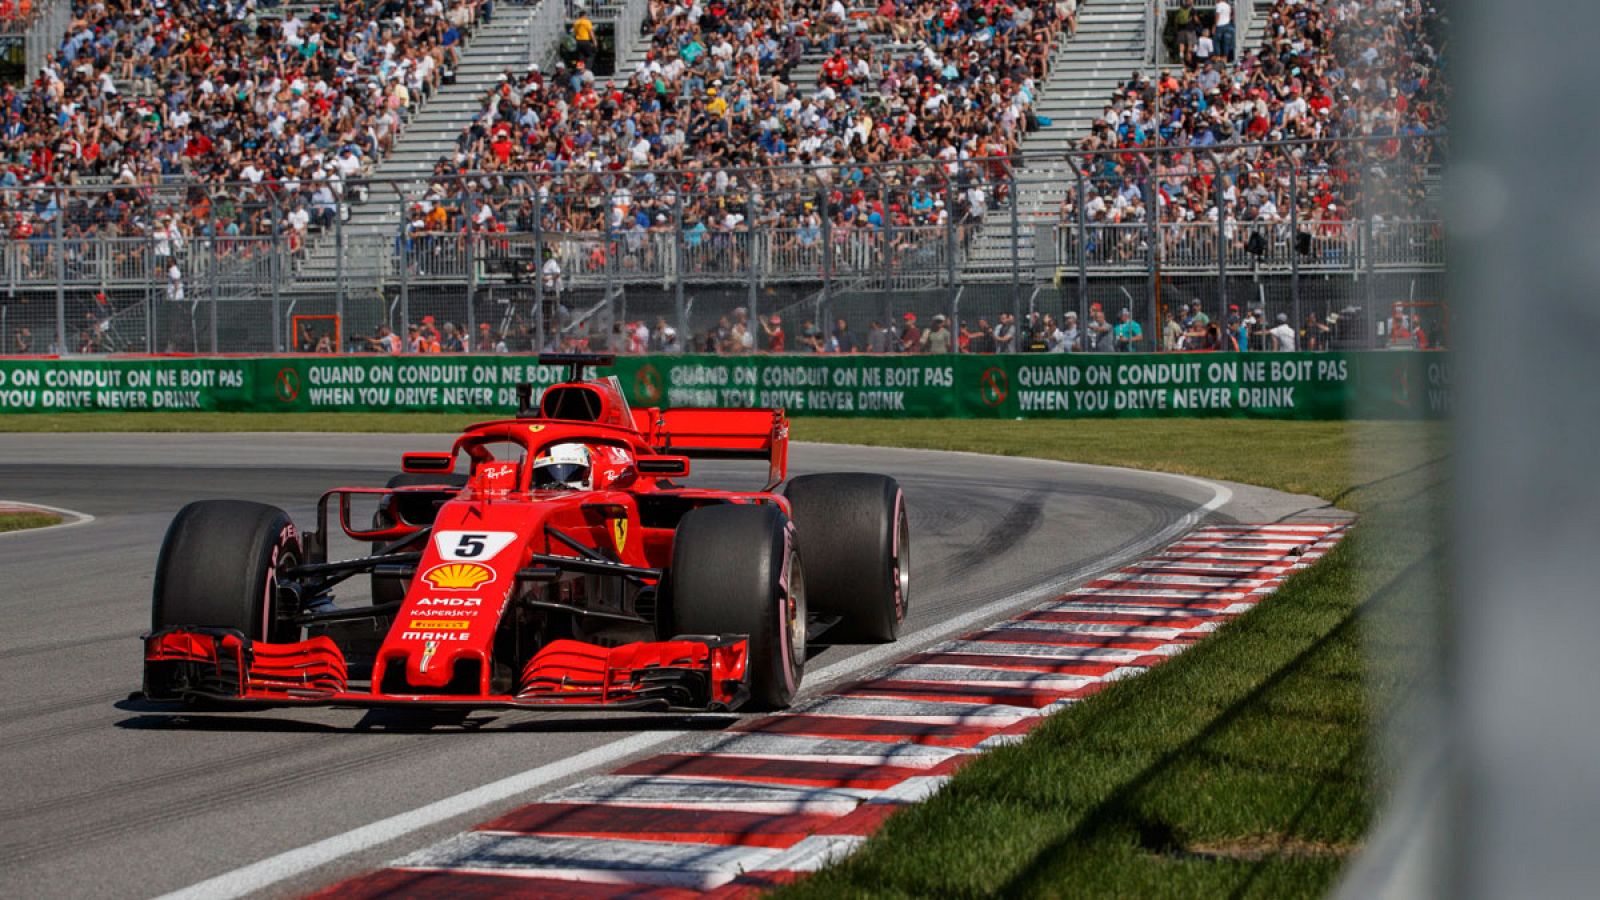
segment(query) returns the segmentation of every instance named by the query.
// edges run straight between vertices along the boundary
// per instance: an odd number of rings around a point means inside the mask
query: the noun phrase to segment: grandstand
[[[523,71],[531,63],[550,62],[563,22],[563,7],[556,2],[525,6],[502,4],[494,21],[475,29],[453,74],[453,83],[440,87],[408,122],[393,150],[372,169],[366,201],[353,205],[339,235],[322,233],[294,269],[302,284],[331,283],[338,275],[342,262],[345,278],[373,278],[385,273],[393,241],[404,225],[403,216],[406,197],[423,194],[440,160],[455,160],[459,136],[480,108],[485,87],[507,71]]]
[[[1038,1],[938,6],[864,0],[629,0],[584,11],[617,35],[613,74],[593,75],[556,46],[577,6],[497,4],[492,22],[479,21],[480,0],[415,7],[372,0],[254,7],[237,0],[219,5],[175,3],[142,23],[132,2],[76,5],[55,60],[23,90],[0,94],[12,116],[0,202],[9,235],[4,274],[14,291],[62,277],[77,295],[89,286],[124,304],[143,293],[145,327],[174,265],[187,303],[272,304],[273,345],[282,345],[285,305],[399,325],[418,305],[463,322],[514,319],[516,305],[560,293],[567,329],[610,328],[623,317],[665,315],[697,334],[736,304],[798,314],[891,318],[897,308],[991,316],[1041,304],[1059,311],[1105,300],[1139,307],[1148,326],[1160,315],[1163,289],[1227,299],[1253,288],[1262,302],[1297,305],[1309,273],[1322,273],[1326,311],[1339,295],[1359,293],[1373,311],[1384,271],[1412,277],[1442,267],[1437,220],[1419,222],[1439,144],[1401,137],[1439,131],[1444,88],[1433,21],[1404,8],[1377,10],[1351,0],[1252,3],[1239,11],[1238,62],[1174,60],[1160,21],[1138,0],[1087,0],[1066,28],[1067,4]],[[561,283],[532,276],[553,255]],[[1288,276],[1266,294],[1262,273]]]
[[[1058,48],[1038,105],[1040,114],[1051,120],[1051,126],[1029,135],[1022,145],[1018,181],[1028,187],[1019,191],[1017,256],[1031,273],[1049,276],[1056,262],[1053,229],[1061,209],[1075,193],[1073,167],[1065,154],[1078,148],[1111,98],[1133,73],[1155,71],[1159,52],[1146,0],[1105,0],[1085,3],[1079,11],[1077,33]],[[1012,229],[988,229],[983,240],[968,255],[965,271],[969,279],[993,278],[1010,270]],[[1263,16],[1250,16],[1239,47],[1258,46]],[[1240,0],[1244,9],[1251,0]]]

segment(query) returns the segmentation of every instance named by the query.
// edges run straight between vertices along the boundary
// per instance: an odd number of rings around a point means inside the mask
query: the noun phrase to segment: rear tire
[[[240,500],[208,500],[191,503],[181,509],[169,527],[158,558],[152,598],[152,627],[157,630],[177,626],[235,629],[251,639],[278,642],[295,640],[299,628],[277,622],[278,571],[298,564],[304,558],[300,535],[289,516],[277,507]]]
[[[841,618],[827,636],[836,641],[889,642],[896,640],[910,603],[910,560],[909,529],[903,492],[894,478],[875,474],[845,473],[802,476],[791,480],[784,490],[796,528],[796,542],[808,566],[810,595],[813,613]]]
[[[748,634],[748,664],[751,705],[762,710],[787,708],[800,687],[805,662],[806,590],[798,549],[793,545],[791,523],[775,505],[725,505],[698,508],[683,515],[676,532],[670,581],[672,631],[677,634]]]
[[[391,478],[386,485],[389,489],[430,485],[448,485],[451,491],[412,493],[387,497],[374,514],[374,528],[392,527],[396,521],[396,513],[403,521],[431,524],[437,512],[436,501],[454,496],[467,482],[467,476],[452,473],[436,474],[402,473]],[[370,590],[373,606],[402,602],[409,586],[404,577],[386,576],[371,576]]]
[[[393,524],[397,513],[402,520],[416,524],[431,524],[437,513],[438,501],[451,498],[468,483],[468,476],[454,473],[433,474],[421,473],[403,473],[390,478],[386,485],[389,489],[439,485],[449,489],[436,492],[417,492],[390,496],[375,516],[375,523],[381,520],[386,525]]]

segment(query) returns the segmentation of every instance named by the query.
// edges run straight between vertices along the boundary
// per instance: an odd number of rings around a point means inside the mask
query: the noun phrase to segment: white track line
[[[395,868],[433,872],[499,874],[605,884],[640,883],[705,891],[729,882],[745,871],[764,868],[783,853],[775,848],[594,838],[478,832],[465,833],[396,861]]]
[[[29,501],[17,501],[0,499],[0,506],[12,506],[37,510],[61,515],[66,521],[53,525],[7,532],[0,532],[0,540],[8,536],[34,533],[34,534],[84,525],[95,521],[95,516],[78,511],[41,504]]]
[[[645,732],[576,755],[565,760],[535,768],[376,822],[290,850],[163,895],[159,900],[217,900],[240,897],[305,874],[309,870],[564,779],[651,750],[689,734],[683,731]],[[958,632],[966,630],[1019,607],[1060,594],[1071,582],[1127,563],[1191,530],[1207,515],[1230,502],[1234,493],[1227,486],[1192,477],[1165,473],[1141,473],[1183,481],[1210,491],[1212,496],[1165,529],[1111,557],[1078,568],[1031,589],[1022,591],[901,637],[896,643],[881,645],[809,674],[807,694],[834,681],[888,664]]]
[[[164,896],[168,898],[233,898],[257,891],[343,857],[382,844],[437,823],[443,822],[638,752],[646,751],[690,732],[675,731],[643,733],[440,800],[248,865]]]

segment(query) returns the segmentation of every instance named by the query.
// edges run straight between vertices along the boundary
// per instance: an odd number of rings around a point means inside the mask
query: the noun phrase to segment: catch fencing
[[[938,313],[983,348],[1005,313],[1020,324],[1023,339],[1072,313],[1087,325],[1097,303],[1113,322],[1124,307],[1145,333],[1142,349],[1160,349],[1164,322],[1195,301],[1217,322],[1259,309],[1269,325],[1282,313],[1299,331],[1310,313],[1329,325],[1323,348],[1367,349],[1402,343],[1396,323],[1423,324],[1435,342],[1448,335],[1443,221],[1431,207],[1441,152],[1432,140],[1348,143],[1346,148],[1242,145],[1176,154],[1122,150],[1057,159],[995,158],[830,168],[774,167],[747,170],[510,172],[439,176],[420,183],[355,179],[301,184],[118,183],[0,188],[0,210],[9,236],[0,253],[0,353],[48,353],[361,351],[383,325],[404,336],[408,325],[430,323],[507,349],[629,349],[624,323],[670,326],[678,351],[706,349],[712,330],[748,328],[747,349],[765,350],[770,338],[759,324],[778,314],[790,351],[807,325],[827,334],[839,319],[862,347],[871,321],[892,327],[914,313],[923,328]]]

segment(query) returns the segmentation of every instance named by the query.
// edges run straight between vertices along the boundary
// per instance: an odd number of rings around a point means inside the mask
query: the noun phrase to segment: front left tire
[[[152,597],[152,627],[156,630],[177,626],[233,629],[251,639],[278,642],[295,640],[299,628],[279,621],[277,574],[303,560],[302,538],[287,513],[273,506],[241,500],[207,500],[190,503],[179,512],[170,525],[158,557]]]

